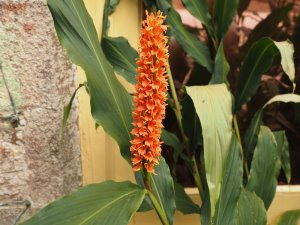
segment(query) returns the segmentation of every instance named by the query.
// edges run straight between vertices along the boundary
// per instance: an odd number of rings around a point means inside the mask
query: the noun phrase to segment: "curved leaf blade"
[[[52,203],[47,206],[30,219],[21,224],[24,225],[77,225],[108,224],[127,225],[133,214],[138,209],[144,198],[147,191],[138,187],[138,186],[129,182],[121,182],[107,181],[99,184],[92,184],[79,189],[79,190]]]
[[[217,54],[215,60],[214,68],[211,80],[210,79],[210,84],[218,84],[227,83],[227,76],[230,69],[229,63],[227,61],[224,52],[223,42],[222,41],[217,51]]]
[[[130,46],[128,40],[122,37],[107,37],[107,36],[102,39],[101,45],[106,56],[114,68],[115,71],[122,76],[130,83],[132,84],[136,84],[136,77],[135,79],[137,66],[135,59],[138,58],[138,54],[136,50]]]
[[[230,26],[233,20],[238,4],[238,0],[215,0],[214,2],[213,15],[213,19],[217,36],[219,41],[222,40],[225,35],[229,29]]]
[[[87,79],[87,84],[90,96],[92,115],[97,124],[101,125],[105,131],[117,141],[120,147],[122,156],[130,162],[130,144],[131,136],[130,131],[132,127],[131,123],[132,119],[132,101],[129,95],[117,79],[99,44],[97,34],[91,18],[86,9],[82,0],[48,0],[48,5],[54,20],[56,30],[62,46],[67,50],[68,55],[72,61],[84,69]]]
[[[266,225],[267,223],[267,218],[266,209],[264,208],[264,204],[260,198],[253,192],[250,192],[244,189],[243,188],[238,202],[237,212],[238,210],[237,216],[237,220],[236,225]]]
[[[239,199],[242,187],[243,170],[242,163],[241,147],[236,137],[233,134],[230,147],[230,151],[227,159],[221,186],[220,196],[218,202],[216,206],[216,211],[215,216],[213,219],[213,225],[227,225],[235,223],[235,218],[237,210],[237,203]]]
[[[192,99],[203,130],[203,135],[204,157],[206,176],[209,189],[211,210],[211,216],[214,215],[215,206],[219,197],[222,178],[228,153],[230,148],[230,144],[232,136],[232,108],[231,95],[225,84],[220,84],[218,85],[196,86],[186,88],[188,94]]]
[[[181,211],[182,213],[186,215],[189,214],[194,214],[194,213],[198,214],[200,213],[200,209],[198,205],[196,205],[186,193],[183,187],[179,184],[175,182],[174,183],[175,192],[176,202],[176,206],[177,210]]]
[[[277,223],[275,224],[278,225],[298,225],[300,221],[300,210],[291,210],[293,211],[288,211],[282,214],[279,218]]]
[[[177,41],[182,47],[186,52],[189,55],[197,62],[201,65],[206,68],[208,72],[212,72],[212,62],[210,57],[210,53],[207,45],[198,39],[196,34],[192,33],[186,29],[182,23],[180,15],[176,12],[166,0],[161,0],[163,1],[158,1],[158,5],[161,10],[167,15],[166,22],[170,26],[172,33]]]
[[[276,141],[270,129],[262,125],[259,132],[257,145],[255,149],[247,185],[246,189],[250,191],[254,191],[263,201],[266,209],[269,207],[274,197],[276,191],[277,181],[277,177],[279,173],[280,169],[280,154],[278,151]]]
[[[289,146],[288,141],[286,136],[285,131],[277,131],[272,133],[274,134],[277,143],[277,147],[279,152],[281,161],[281,165],[285,174],[285,176],[287,180],[288,183],[290,183],[291,177],[291,166],[290,159]]]
[[[295,73],[294,54],[294,49],[293,44],[289,41],[278,42],[274,41],[274,43],[279,51],[281,56],[281,63],[283,71],[287,74],[290,80],[294,83],[295,77]]]
[[[266,38],[258,41],[252,46],[247,55],[241,67],[240,74],[238,78],[237,84],[237,88],[235,98],[235,111],[238,111],[242,105],[244,103],[248,102],[253,95],[255,94],[260,82],[261,77],[264,73],[268,71],[273,61],[274,56],[279,52],[271,39]]]

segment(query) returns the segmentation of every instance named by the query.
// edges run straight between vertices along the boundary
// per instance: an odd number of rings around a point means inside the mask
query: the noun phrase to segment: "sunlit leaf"
[[[210,194],[211,216],[214,215],[215,206],[219,197],[222,178],[226,161],[230,147],[230,144],[232,136],[232,104],[231,95],[225,84],[216,85],[196,86],[186,88],[188,94],[192,99],[203,130],[203,135],[204,156],[206,176]]]

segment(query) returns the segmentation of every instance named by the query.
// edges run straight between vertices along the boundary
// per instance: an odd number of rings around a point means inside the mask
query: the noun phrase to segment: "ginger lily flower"
[[[133,170],[138,171],[144,167],[148,173],[154,173],[154,166],[159,163],[159,157],[161,154],[161,146],[162,142],[160,141],[161,131],[163,127],[162,121],[165,116],[165,111],[167,95],[167,87],[166,70],[168,57],[167,38],[164,34],[167,28],[163,23],[165,16],[159,11],[154,15],[153,13],[149,14],[146,10],[147,19],[142,22],[142,27],[140,37],[140,41],[138,50],[139,54],[139,59],[137,59],[137,63],[138,67],[137,72],[137,83],[135,87],[133,121],[134,128],[130,133],[134,135],[134,139],[131,142],[132,145],[130,149],[132,156]]]

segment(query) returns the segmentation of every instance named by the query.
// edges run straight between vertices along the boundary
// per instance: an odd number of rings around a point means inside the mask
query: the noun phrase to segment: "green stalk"
[[[178,99],[172,75],[170,70],[170,66],[168,64],[167,71],[169,84],[171,93],[174,103],[175,107],[174,111],[179,128],[184,144],[186,150],[189,157],[192,157],[193,164],[193,168],[191,168],[191,171],[196,184],[198,189],[201,200],[205,199],[204,198],[204,194],[203,187],[199,171],[198,172],[197,164],[195,158],[190,151],[188,140],[188,139],[185,134],[183,129],[182,120],[181,108]]]
[[[160,219],[163,225],[170,225],[169,223],[166,215],[158,201],[156,197],[152,192],[152,190],[150,184],[150,174],[146,172],[144,173],[142,173],[144,180],[145,188],[147,189],[147,193],[154,207],[156,212]]]
[[[248,179],[249,173],[248,165],[244,154],[244,153],[241,140],[238,124],[237,119],[235,114],[233,118],[234,127],[238,140],[241,145],[241,152],[243,160],[243,165],[246,176]]]

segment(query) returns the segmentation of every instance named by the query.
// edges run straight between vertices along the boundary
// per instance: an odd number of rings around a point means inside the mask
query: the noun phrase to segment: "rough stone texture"
[[[0,0],[0,136],[0,225],[12,225],[25,207],[23,200],[30,200],[31,206],[21,218],[24,219],[46,204],[78,187],[81,182],[81,173],[79,135],[77,124],[77,111],[75,106],[70,116],[68,128],[65,135],[64,144],[60,143],[61,122],[63,109],[63,105],[67,103],[75,87],[75,68],[67,59],[58,42],[53,25],[52,19],[45,0],[19,1]]]

